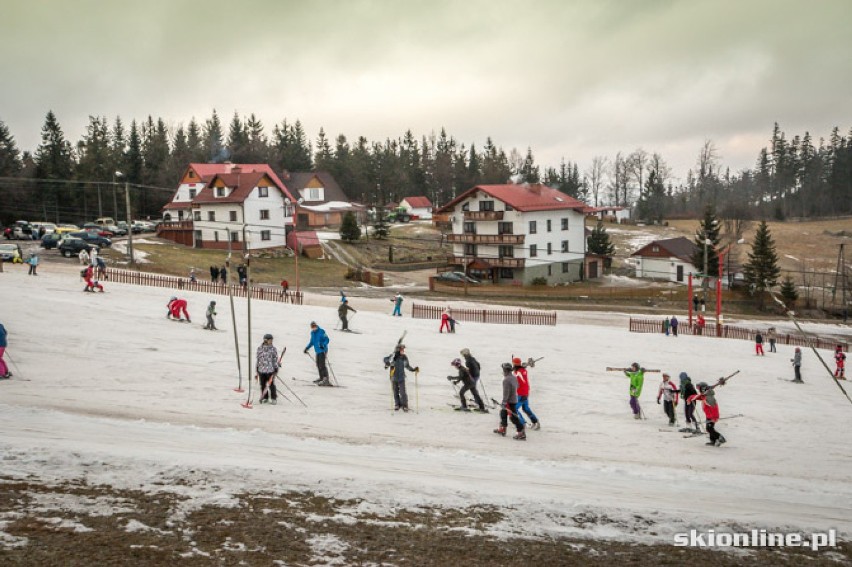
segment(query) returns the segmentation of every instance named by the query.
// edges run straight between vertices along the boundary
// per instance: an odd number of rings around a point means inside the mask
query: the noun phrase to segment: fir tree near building
[[[359,240],[361,236],[361,230],[357,223],[356,217],[351,210],[344,215],[340,230],[341,239],[348,242],[354,242]]]
[[[793,279],[788,275],[783,281],[780,289],[780,293],[788,309],[793,309],[798,298],[798,293]]]
[[[612,258],[615,253],[615,247],[612,243],[608,234],[602,222],[598,221],[596,226],[592,230],[587,240],[587,248],[589,253],[606,257],[604,263],[607,270],[611,267]]]
[[[744,266],[744,278],[749,287],[750,292],[758,297],[760,308],[764,306],[764,292],[770,289],[776,285],[780,272],[775,244],[767,225],[766,221],[761,221],[754,238],[751,251],[748,255],[748,261]]]

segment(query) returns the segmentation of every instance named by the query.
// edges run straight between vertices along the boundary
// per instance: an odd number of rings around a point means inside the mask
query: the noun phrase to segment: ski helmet
[[[502,370],[505,372],[511,372],[513,369],[513,367],[511,363],[510,363],[507,362],[502,364]]]
[[[211,301],[211,305],[216,305],[216,301]]]
[[[461,360],[458,357],[451,362],[451,365],[456,367],[460,367],[462,364]]]
[[[267,334],[264,335],[263,339],[266,340],[271,340],[273,339],[273,335],[267,333]]]
[[[699,391],[702,392],[703,392],[709,389],[709,385],[705,382],[700,382],[697,386]]]
[[[518,357],[516,357],[512,359],[512,364],[515,366],[522,366],[522,360]]]

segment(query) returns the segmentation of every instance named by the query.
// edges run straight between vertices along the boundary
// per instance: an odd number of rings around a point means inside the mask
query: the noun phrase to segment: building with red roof
[[[496,283],[531,284],[534,279],[543,278],[550,284],[564,283],[583,279],[585,247],[585,216],[588,209],[586,204],[557,190],[542,184],[505,184],[501,185],[478,185],[466,191],[435,212],[449,215],[452,231],[448,238],[453,245],[453,254],[449,263],[461,267],[470,274]]]
[[[433,206],[432,202],[426,196],[414,196],[412,197],[406,197],[400,201],[399,206],[403,208],[411,215],[416,216],[422,219],[429,220],[432,218]]]

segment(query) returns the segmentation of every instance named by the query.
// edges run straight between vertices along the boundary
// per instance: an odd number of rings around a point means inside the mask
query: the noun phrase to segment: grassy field
[[[374,266],[378,264],[387,264],[389,260],[389,247],[393,248],[393,263],[427,262],[444,259],[451,252],[451,248],[444,239],[442,247],[441,233],[428,225],[417,223],[414,224],[393,225],[387,240],[363,239],[353,243],[345,243],[341,241],[340,244],[350,256],[363,266]]]

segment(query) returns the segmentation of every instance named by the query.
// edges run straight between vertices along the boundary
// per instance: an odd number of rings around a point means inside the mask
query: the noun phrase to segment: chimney
[[[534,184],[530,184],[529,187],[530,191],[537,195],[541,195],[542,186],[538,183]]]
[[[231,168],[230,172],[236,174],[240,174],[241,172],[241,167],[238,165],[232,165]]]

